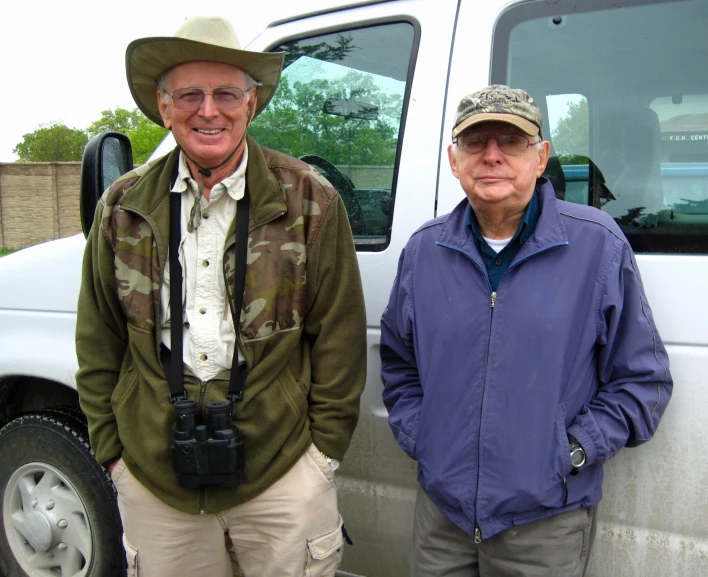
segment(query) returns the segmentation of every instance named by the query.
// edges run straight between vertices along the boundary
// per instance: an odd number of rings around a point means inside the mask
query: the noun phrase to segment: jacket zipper
[[[157,229],[153,220],[134,208],[121,207],[122,209],[134,213],[146,222],[153,232],[153,238]],[[254,223],[248,232],[284,215],[287,211],[280,211],[262,219],[259,223]],[[202,381],[200,391],[200,395],[197,407],[198,413],[202,413],[204,409],[204,400],[207,384]],[[199,509],[201,515],[205,514],[205,502],[206,492],[204,487],[201,485],[198,491],[199,495]],[[160,317],[159,307],[155,307],[153,322],[155,323],[155,331],[156,337],[159,337],[160,329],[159,321]],[[163,265],[158,247],[158,265],[161,273],[160,292],[164,282]],[[244,350],[243,343],[240,332],[237,327],[235,327],[237,347],[242,351]],[[156,338],[156,351],[158,362],[160,364],[160,338]],[[243,354],[244,358],[248,367],[247,355]],[[238,350],[233,352],[238,355]],[[233,294],[231,294],[231,300],[233,300]],[[239,320],[241,311],[239,311]],[[225,281],[227,280],[224,274]],[[226,285],[228,288],[228,281]]]
[[[480,460],[481,462],[481,439],[482,435],[481,426],[485,393],[486,393],[487,368],[489,363],[490,346],[493,315],[497,294],[492,288],[488,276],[486,269],[481,267],[472,257],[470,254],[457,247],[448,244],[437,242],[438,245],[458,252],[464,256],[477,267],[483,275],[487,282],[490,293],[490,304],[491,312],[488,339],[487,360],[485,368],[485,373],[484,386],[480,410],[480,414],[478,434],[478,456],[477,487],[474,498],[474,543],[478,544],[482,542],[482,534],[478,524],[477,497],[478,496],[481,471]]]
[[[474,500],[475,506],[475,516],[474,541],[477,545],[482,542],[482,535],[478,520],[478,510],[477,505],[481,476],[482,435],[482,415],[484,411],[484,406],[486,395],[486,389],[491,350],[491,336],[493,324],[494,308],[496,303],[497,291],[492,291],[490,297],[490,319],[487,346],[487,352],[485,368],[485,372],[484,387],[482,395],[482,401],[480,409],[480,420],[478,438],[478,464],[477,487]]]
[[[478,520],[477,499],[479,491],[481,472],[481,444],[482,435],[481,424],[484,404],[484,400],[486,393],[487,373],[489,364],[489,357],[491,349],[491,334],[494,309],[496,305],[497,292],[493,290],[486,271],[474,260],[470,254],[459,248],[445,243],[437,242],[437,245],[456,251],[464,256],[477,267],[486,279],[490,290],[490,304],[491,312],[488,339],[487,362],[486,360],[484,387],[482,395],[482,404],[480,410],[480,422],[478,438],[478,469],[477,488],[474,500],[475,522],[474,531],[474,541],[476,545],[482,542],[482,535],[481,530],[478,525]],[[529,258],[552,248],[559,246],[568,245],[567,241],[542,248],[528,255],[511,265],[507,271],[525,261]]]

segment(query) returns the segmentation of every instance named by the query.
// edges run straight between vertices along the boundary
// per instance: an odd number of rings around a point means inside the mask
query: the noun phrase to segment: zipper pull
[[[492,292],[491,295],[491,308],[494,308],[497,294],[496,292]]]
[[[475,528],[474,535],[474,542],[475,544],[479,544],[483,541],[482,540],[481,532],[479,528]]]

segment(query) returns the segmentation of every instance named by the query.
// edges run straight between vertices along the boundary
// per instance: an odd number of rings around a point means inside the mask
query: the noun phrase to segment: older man
[[[594,531],[594,509],[601,497],[602,465],[625,445],[636,446],[652,437],[673,389],[667,355],[655,327],[630,246],[612,219],[599,210],[557,200],[550,182],[542,177],[551,146],[541,138],[541,111],[525,91],[496,84],[463,98],[458,108],[448,153],[452,171],[467,196],[451,213],[426,223],[412,236],[401,257],[397,277],[382,323],[381,351],[384,398],[394,436],[407,454],[418,461],[419,488],[414,520],[413,575],[466,577],[557,576],[583,576]]]
[[[172,153],[122,177],[108,189],[99,203],[86,250],[77,324],[78,388],[97,459],[111,471],[118,495],[130,575],[164,576],[232,574],[228,549],[233,548],[246,577],[332,576],[341,560],[343,538],[333,474],[347,448],[355,426],[365,378],[365,313],[355,250],[344,204],[329,183],[303,162],[260,146],[245,133],[252,119],[267,105],[279,81],[283,55],[242,51],[230,23],[218,17],[188,19],[174,37],[141,39],[129,44],[126,57],[128,81],[136,103],[151,120],[171,130],[178,146]]]

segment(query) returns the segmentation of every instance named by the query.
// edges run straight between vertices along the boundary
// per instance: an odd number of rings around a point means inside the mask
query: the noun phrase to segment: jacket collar
[[[154,217],[158,226],[167,230],[169,219],[168,200],[172,182],[179,162],[179,149],[177,146],[172,152],[155,162],[135,184],[126,190],[120,202],[123,208],[134,211],[141,215]],[[254,139],[247,135],[249,153],[246,171],[246,185],[250,195],[250,222],[257,224],[277,214],[286,212],[285,193],[269,169],[263,150]]]
[[[542,177],[537,180],[536,189],[539,201],[540,213],[536,227],[533,233],[521,248],[514,261],[523,259],[530,255],[555,246],[568,244],[568,237],[560,216],[557,201],[553,187],[549,180]],[[460,250],[468,254],[484,269],[484,265],[480,253],[472,233],[467,225],[467,209],[469,202],[466,198],[444,219],[442,230],[436,244]]]

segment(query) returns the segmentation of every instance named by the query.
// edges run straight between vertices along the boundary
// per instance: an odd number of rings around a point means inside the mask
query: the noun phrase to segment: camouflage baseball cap
[[[452,136],[456,138],[463,130],[477,123],[489,121],[505,122],[516,126],[530,136],[541,135],[542,119],[541,111],[528,93],[520,89],[516,89],[503,85],[491,85],[464,97],[458,105]]]

